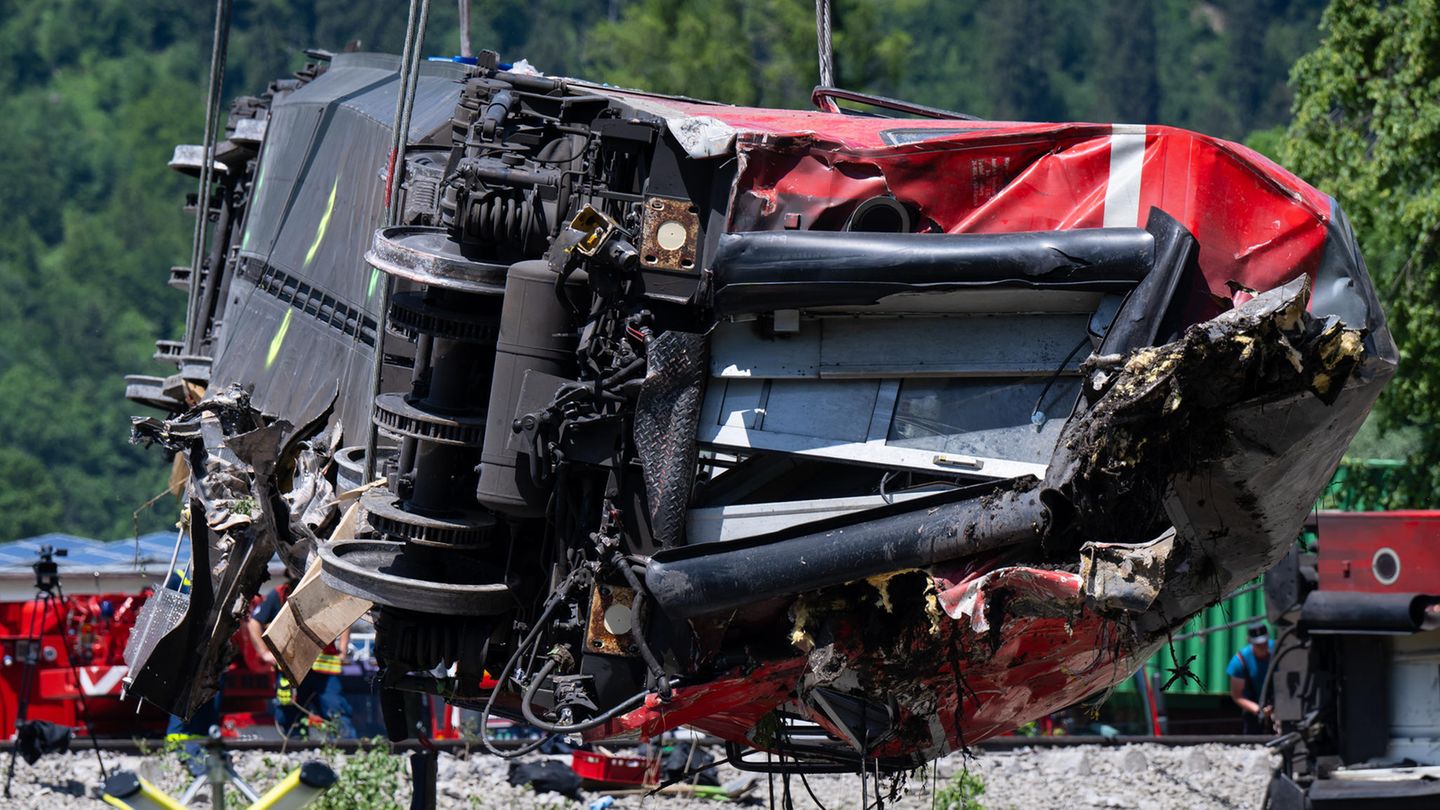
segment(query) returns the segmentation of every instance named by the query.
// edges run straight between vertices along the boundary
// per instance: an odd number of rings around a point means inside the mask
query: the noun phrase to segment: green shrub
[[[964,769],[950,778],[944,786],[937,791],[935,798],[935,807],[939,810],[984,810],[978,798],[985,793],[984,782],[978,774]]]
[[[314,810],[397,810],[402,807],[399,797],[408,795],[404,758],[393,754],[378,738],[368,747],[363,747],[343,759],[344,765],[339,771],[336,784],[323,794],[310,808]],[[336,749],[327,747],[321,751],[322,759],[332,762],[342,759]]]

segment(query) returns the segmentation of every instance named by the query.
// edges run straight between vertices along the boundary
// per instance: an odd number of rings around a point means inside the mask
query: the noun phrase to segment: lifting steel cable
[[[832,36],[832,20],[830,0],[816,0],[816,12],[817,42],[819,69],[819,83],[821,87],[831,88],[835,86],[834,81]]]
[[[397,106],[400,113],[398,136],[394,139],[395,163],[390,179],[391,184],[387,222],[392,226],[400,224],[403,214],[398,204],[398,193],[405,174],[405,157],[407,152],[414,101],[417,93],[421,57],[431,0],[421,0],[420,16],[417,22],[412,52],[409,56],[410,62],[402,89],[401,103]]]
[[[430,0],[411,0],[405,41],[401,57],[396,108],[393,122],[392,141],[385,187],[386,226],[398,225],[403,215],[398,200],[398,193],[403,178],[411,117],[418,83],[419,66],[430,7]],[[371,370],[371,399],[379,395],[382,382],[384,359],[383,349],[385,326],[392,292],[393,278],[386,274],[380,285],[380,297]],[[378,426],[372,421],[366,430],[364,481],[372,481],[376,473],[376,458],[378,446]]]
[[[228,53],[228,37],[230,25],[230,0],[216,0],[215,20],[206,104],[206,115],[201,147],[199,189],[196,202],[196,222],[193,239],[185,337],[187,354],[198,354],[203,338],[203,327],[200,314],[202,273],[208,224],[213,170],[217,112],[223,93],[223,82]]]
[[[407,140],[406,135],[400,128],[405,116],[406,100],[412,61],[412,52],[419,51],[415,44],[416,24],[421,3],[423,2],[428,10],[428,0],[411,0],[405,38],[400,60],[396,106],[392,122],[391,147],[389,151],[384,202],[386,213],[386,225],[392,224],[394,192],[398,185],[397,165],[400,165],[400,152]]]
[[[460,45],[460,56],[467,58],[473,56],[470,35],[470,0],[459,0],[458,12]]]

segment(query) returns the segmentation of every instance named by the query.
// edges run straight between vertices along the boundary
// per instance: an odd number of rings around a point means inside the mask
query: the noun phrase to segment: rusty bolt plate
[[[699,211],[690,201],[651,197],[644,204],[643,229],[640,250],[640,260],[642,269],[659,269],[684,272],[697,272],[697,251],[699,236]]]

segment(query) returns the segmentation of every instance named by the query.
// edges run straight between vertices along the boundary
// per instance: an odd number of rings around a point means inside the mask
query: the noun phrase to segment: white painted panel
[[[1390,671],[1390,744],[1387,756],[1393,759],[1410,759],[1425,765],[1440,765],[1440,630],[1391,638],[1392,657]]]
[[[1088,340],[1088,315],[977,315],[935,318],[921,317],[894,319],[824,319],[819,362],[820,376],[830,378],[863,377],[930,377],[960,375],[1052,375],[1080,345]],[[1083,345],[1067,366],[1074,367],[1087,353]]]
[[[687,543],[697,543],[735,540],[776,531],[807,523],[888,505],[884,498],[876,495],[858,497],[763,503],[692,509],[687,514]],[[931,487],[892,495],[889,502],[896,503],[907,501],[944,491],[946,487]]]
[[[762,333],[758,321],[721,322],[711,335],[711,376],[722,378],[817,378],[820,349],[820,327],[814,320],[801,319],[798,333],[768,336]]]
[[[768,383],[770,388],[763,427],[764,431],[802,436],[809,436],[846,442],[860,442],[866,439],[876,404],[878,380],[831,381],[819,380],[778,380]]]
[[[720,404],[717,412],[719,425],[751,429],[757,428],[763,419],[767,383],[762,380],[731,380],[711,387],[709,395],[714,397],[715,391],[719,393]]]

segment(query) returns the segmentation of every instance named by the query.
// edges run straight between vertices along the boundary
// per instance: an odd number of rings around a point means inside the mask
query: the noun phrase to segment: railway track
[[[978,751],[1003,751],[1024,748],[1060,748],[1090,746],[1113,747],[1134,744],[1149,744],[1177,747],[1211,744],[1228,745],[1261,745],[1269,739],[1262,736],[1232,735],[1125,735],[1109,738],[1096,735],[1028,736],[995,737],[971,747]],[[369,740],[350,739],[334,741],[251,739],[238,738],[226,740],[226,749],[238,751],[309,751],[329,748],[347,752],[373,747]],[[414,740],[379,743],[397,752],[413,752],[431,748],[442,751],[484,753],[475,739],[447,739],[422,742]],[[101,751],[131,754],[151,752],[163,747],[165,743],[160,739],[126,738],[99,738]],[[503,749],[518,747],[529,740],[495,740],[496,747]],[[77,737],[71,743],[72,750],[88,749],[91,745],[89,738]],[[703,745],[721,745],[719,738],[701,737],[696,740]],[[606,744],[611,749],[623,749],[639,745],[632,742]],[[7,754],[13,746],[13,741],[0,742],[0,752]]]

